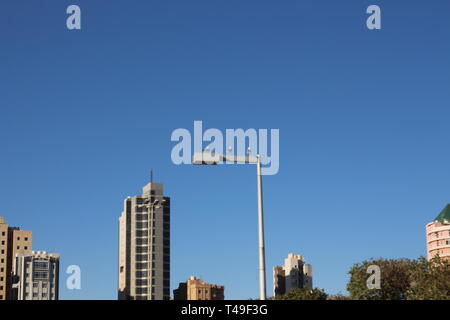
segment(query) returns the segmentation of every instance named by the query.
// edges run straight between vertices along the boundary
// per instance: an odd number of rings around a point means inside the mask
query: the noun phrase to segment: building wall
[[[50,254],[40,251],[29,254],[19,254],[16,256],[15,273],[19,281],[13,286],[17,288],[17,300],[59,300],[59,255],[55,254]]]
[[[427,257],[430,261],[434,256],[438,255],[443,258],[450,259],[450,224],[446,224],[439,222],[435,222],[426,224]]]
[[[163,184],[150,183],[143,188],[143,194],[139,196],[129,197],[124,201],[124,209],[119,220],[119,277],[118,298],[134,300],[170,300],[170,198],[163,196]],[[160,200],[159,205],[151,206],[155,200]],[[165,205],[161,204],[164,199]]]
[[[277,266],[273,268],[274,295],[276,296],[285,294],[291,291],[296,289],[307,288],[312,288],[312,265],[308,264],[305,264],[305,262],[301,255],[289,254],[285,260],[283,266]]]
[[[11,289],[12,287],[12,276],[15,266],[15,258],[16,254],[27,253],[31,253],[32,249],[32,232],[30,231],[21,230],[15,227],[11,227],[7,225],[4,218],[0,216],[0,300],[8,300],[13,298]]]
[[[201,280],[194,277],[192,277],[186,282],[180,283],[179,288],[174,290],[174,300],[224,300],[224,286],[221,286],[207,283]]]
[[[8,255],[7,257],[8,239],[8,225],[4,222],[4,218],[0,216],[0,300],[6,300],[7,296],[7,263]]]

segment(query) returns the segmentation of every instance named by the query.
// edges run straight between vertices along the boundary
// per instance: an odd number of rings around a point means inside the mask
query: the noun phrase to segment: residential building
[[[119,220],[118,298],[122,300],[170,300],[170,198],[165,196],[163,192],[163,184],[151,182],[144,187],[141,195],[130,197],[124,200],[124,208]]]
[[[312,288],[312,267],[310,264],[306,264],[302,256],[300,255],[291,254],[285,259],[284,266],[275,266],[273,269],[274,293],[275,296],[282,295],[287,293],[295,289],[308,288]]]
[[[186,282],[180,283],[179,288],[174,290],[174,300],[224,300],[224,286],[216,285],[207,283],[193,276]]]
[[[42,251],[34,251],[29,254],[19,253],[16,257],[15,270],[14,275],[18,282],[13,284],[13,290],[15,293],[17,300],[59,300],[59,266],[60,256],[57,254],[52,254]]]
[[[15,258],[17,254],[28,254],[32,252],[32,231],[21,230],[17,227],[10,227],[5,221],[4,217],[0,217],[0,300],[8,300],[13,299],[12,290],[11,292],[12,286],[13,273],[15,269]]]
[[[445,259],[450,259],[450,204],[447,205],[434,220],[426,225],[426,233],[427,255],[428,260],[430,260],[437,255]]]

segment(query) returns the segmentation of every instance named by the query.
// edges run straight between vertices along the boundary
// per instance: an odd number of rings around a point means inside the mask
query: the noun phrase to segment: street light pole
[[[261,159],[260,154],[255,157],[251,156],[234,156],[215,154],[204,152],[200,152],[195,154],[194,154],[192,163],[198,165],[215,165],[223,162],[224,161],[235,163],[252,163],[256,164],[257,170],[258,207],[258,219],[259,261],[259,278],[260,300],[266,300],[266,284],[265,261],[264,227],[263,208],[262,180]]]
[[[264,228],[263,205],[262,182],[261,166],[261,162],[260,155],[257,155],[257,175],[258,197],[258,223],[259,245],[259,274],[260,300],[266,300],[266,283],[265,260],[265,249]]]

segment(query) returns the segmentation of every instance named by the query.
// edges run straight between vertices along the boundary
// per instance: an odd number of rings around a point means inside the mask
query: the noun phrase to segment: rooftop
[[[443,223],[450,223],[450,204],[447,204],[446,206],[434,220],[435,221]]]

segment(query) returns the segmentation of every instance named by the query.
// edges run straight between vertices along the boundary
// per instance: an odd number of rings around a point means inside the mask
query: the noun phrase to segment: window
[[[120,273],[123,273],[124,269],[124,266],[121,266],[120,269]]]
[[[136,253],[147,253],[148,251],[148,247],[136,247]]]
[[[17,237],[17,240],[20,241],[20,237]]]
[[[148,238],[137,238],[136,241],[136,245],[143,245],[147,244],[148,240]]]
[[[148,284],[148,280],[146,279],[137,279],[136,282],[136,286],[147,286]]]
[[[28,241],[28,237],[25,237],[25,241]]]
[[[148,272],[146,271],[136,271],[136,277],[139,278],[146,277],[148,276]]]
[[[49,266],[48,262],[34,262],[34,269],[47,270],[48,268],[48,264]]]
[[[146,237],[148,236],[148,232],[145,230],[137,230],[136,232],[136,236],[139,237]]]
[[[48,273],[46,272],[42,272],[36,271],[34,272],[33,273],[33,279],[36,280],[47,280],[48,276]]]
[[[140,229],[141,228],[148,228],[148,222],[138,222],[140,221],[136,222],[136,228]]]
[[[28,247],[26,246],[23,248],[26,250],[28,250]]]
[[[136,288],[136,294],[147,294],[148,292],[147,288]]]
[[[148,256],[146,255],[137,255],[136,257],[136,261],[148,261]]]
[[[148,215],[146,214],[136,214],[136,220],[139,221],[147,221],[148,219]]]
[[[147,269],[148,265],[147,263],[136,263],[136,269]]]

